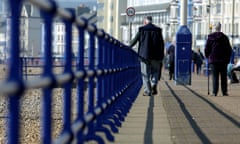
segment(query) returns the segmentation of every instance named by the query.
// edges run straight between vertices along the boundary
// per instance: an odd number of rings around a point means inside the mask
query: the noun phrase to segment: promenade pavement
[[[122,125],[119,129],[119,133],[114,134],[115,139],[114,143],[117,144],[212,144],[240,144],[240,84],[233,84],[229,85],[229,96],[222,96],[221,91],[219,93],[217,97],[208,95],[208,78],[203,75],[192,74],[192,85],[176,85],[174,81],[168,79],[167,71],[163,71],[163,75],[158,87],[158,94],[150,97],[148,96],[142,96],[143,92],[142,90],[136,100]],[[209,91],[211,92],[211,77]],[[107,141],[106,143],[111,143]]]

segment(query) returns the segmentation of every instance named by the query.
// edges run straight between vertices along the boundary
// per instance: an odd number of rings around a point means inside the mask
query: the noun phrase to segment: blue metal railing
[[[9,106],[8,117],[9,121],[7,127],[7,142],[11,144],[20,143],[20,132],[21,128],[20,121],[20,111],[21,105],[20,100],[24,92],[36,88],[42,89],[41,103],[42,107],[41,112],[41,139],[41,143],[47,144],[52,143],[72,143],[73,141],[80,144],[89,141],[96,141],[99,143],[105,143],[104,138],[98,135],[98,131],[104,133],[108,141],[114,141],[113,133],[117,132],[138,94],[142,84],[140,70],[140,65],[138,59],[138,55],[128,47],[112,37],[92,24],[88,24],[86,19],[82,18],[76,18],[72,9],[62,9],[58,8],[56,3],[52,0],[47,1],[31,0],[25,0],[30,2],[40,9],[44,25],[44,39],[45,43],[44,48],[44,53],[42,59],[42,72],[40,76],[33,79],[23,79],[22,61],[20,55],[20,31],[19,26],[20,12],[23,4],[23,0],[8,0],[11,14],[10,20],[11,24],[10,42],[11,44],[9,56],[8,67],[9,71],[6,80],[1,82],[0,87],[0,93],[9,99]],[[59,16],[62,19],[65,26],[66,37],[63,64],[63,71],[60,75],[53,72],[54,65],[52,51],[52,43],[53,39],[52,34],[52,28],[55,16]],[[53,114],[52,108],[53,90],[56,85],[61,85],[63,89],[63,103],[62,130],[59,136],[54,139],[52,138],[53,122],[52,118]],[[75,68],[73,68],[72,59],[72,26],[76,26],[79,33],[79,44]],[[74,120],[72,116],[73,109],[72,100],[72,86],[75,81],[76,85],[77,104],[77,115]],[[84,46],[86,45],[90,48],[88,55],[88,68],[84,64]],[[84,42],[86,32],[89,36],[89,43],[85,44]],[[87,91],[84,90],[84,82],[87,78]],[[97,60],[94,59],[97,52]],[[86,98],[88,103],[83,102]]]

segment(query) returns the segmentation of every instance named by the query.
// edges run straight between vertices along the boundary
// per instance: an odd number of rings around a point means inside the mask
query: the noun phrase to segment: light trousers
[[[162,62],[161,60],[150,60],[147,62],[141,62],[141,68],[142,78],[143,82],[144,92],[149,93],[151,93],[151,90],[152,86],[157,85],[159,80],[161,76]]]

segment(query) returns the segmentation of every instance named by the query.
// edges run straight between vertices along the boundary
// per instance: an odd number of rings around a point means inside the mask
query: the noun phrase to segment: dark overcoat
[[[163,60],[164,56],[164,41],[162,35],[162,29],[159,27],[158,27],[151,23],[148,24],[139,28],[139,30],[135,37],[130,43],[130,47],[134,46],[137,42],[139,42],[138,49],[138,53],[141,58],[148,60]]]
[[[224,33],[220,32],[214,32],[207,36],[208,37],[205,48],[205,55],[208,59],[210,64],[211,63],[217,63],[228,64],[230,62],[231,52],[232,54],[232,49],[228,38]]]

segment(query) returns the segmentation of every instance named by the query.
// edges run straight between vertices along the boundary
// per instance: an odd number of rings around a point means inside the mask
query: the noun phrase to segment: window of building
[[[115,3],[111,2],[110,7],[111,10],[115,9],[114,8],[114,4]]]
[[[2,0],[0,3],[0,12],[3,12],[4,10],[4,2]]]
[[[63,44],[64,40],[64,35],[61,35],[61,41]]]
[[[57,25],[57,31],[60,32],[60,25]]]
[[[97,8],[99,9],[97,10],[102,9],[104,8],[104,3],[98,3]]]
[[[228,30],[227,33],[230,34],[231,32],[231,24],[229,22],[228,26]]]
[[[131,6],[143,6],[147,5],[158,4],[162,2],[162,0],[128,0],[128,5]]]
[[[113,16],[110,16],[110,21],[112,24],[114,20]]]
[[[216,14],[221,14],[221,5],[222,4],[218,3],[216,5]]]
[[[238,35],[239,33],[239,23],[236,23],[235,30],[235,34]]]

